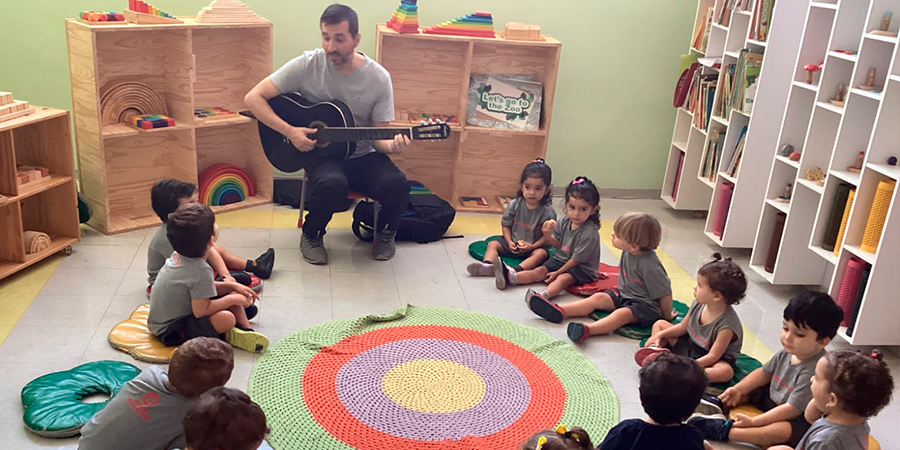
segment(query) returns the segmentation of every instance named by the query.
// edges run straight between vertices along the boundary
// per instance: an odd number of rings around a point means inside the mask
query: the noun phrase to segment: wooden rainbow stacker
[[[423,29],[423,33],[478,37],[494,38],[493,20],[490,12],[476,12],[435,26]]]

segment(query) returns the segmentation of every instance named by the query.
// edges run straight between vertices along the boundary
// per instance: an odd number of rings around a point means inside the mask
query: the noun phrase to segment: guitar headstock
[[[450,135],[451,130],[448,124],[433,121],[429,123],[424,122],[420,125],[412,127],[412,138],[415,140],[432,140],[447,139]]]

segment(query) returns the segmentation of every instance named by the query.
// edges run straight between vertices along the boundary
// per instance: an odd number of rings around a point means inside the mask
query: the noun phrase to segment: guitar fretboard
[[[350,128],[329,127],[317,130],[316,139],[331,142],[348,142],[364,140],[384,140],[393,139],[397,134],[401,134],[411,138],[413,137],[411,128],[354,127]]]

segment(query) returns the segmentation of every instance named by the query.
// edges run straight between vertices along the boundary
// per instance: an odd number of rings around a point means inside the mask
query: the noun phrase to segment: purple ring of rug
[[[501,431],[517,420],[526,410],[531,400],[531,389],[522,373],[508,360],[486,349],[465,342],[433,339],[409,339],[385,344],[356,355],[340,369],[336,381],[338,398],[350,413],[363,423],[385,433],[398,437],[424,441],[459,440],[466,436],[486,436]],[[441,359],[464,365],[478,374],[486,384],[485,395],[479,404],[467,410],[451,413],[424,413],[410,410],[392,401],[382,391],[382,379],[390,369],[400,364],[420,359]]]

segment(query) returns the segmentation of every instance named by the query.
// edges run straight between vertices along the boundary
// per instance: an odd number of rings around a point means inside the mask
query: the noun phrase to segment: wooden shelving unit
[[[765,199],[765,177],[759,175],[768,170],[777,131],[785,112],[784,101],[793,80],[794,64],[809,0],[776,1],[766,42],[749,39],[754,11],[732,10],[727,26],[715,25],[711,30],[705,54],[691,48],[692,52],[702,57],[716,58],[723,67],[737,63],[742,49],[764,51],[764,62],[759,76],[752,113],[744,112],[740,105],[735,105],[723,117],[712,115],[709,129],[718,129],[724,150],[713,181],[701,174],[710,134],[692,126],[692,115],[687,109],[679,108],[676,114],[675,129],[661,196],[672,208],[682,210],[709,210],[703,233],[719,246],[730,248],[752,248],[756,227],[756,214]],[[716,208],[725,184],[734,185],[723,233],[720,237],[713,233],[717,218]],[[700,0],[698,6],[693,39],[706,19],[706,12],[709,7],[715,7],[714,15],[718,18],[727,0]],[[733,177],[725,172],[745,125],[747,129],[744,148],[737,173]],[[722,68],[701,66],[702,74],[719,74],[719,85],[714,103],[719,104],[724,94]],[[676,177],[678,162],[683,153],[684,159],[681,175]],[[673,201],[672,194],[677,188],[677,196]]]
[[[527,41],[420,34],[400,34],[382,25],[377,26],[375,59],[389,71],[393,80],[395,111],[398,118],[404,110],[420,113],[456,115],[461,123],[451,127],[451,137],[443,141],[417,141],[401,155],[391,157],[408,177],[422,182],[439,196],[450,201],[458,211],[502,213],[503,209],[496,196],[515,196],[522,168],[534,158],[545,157],[556,85],[561,43],[546,35],[544,41]],[[540,129],[523,131],[480,127],[465,124],[470,74],[535,74],[543,85]],[[485,198],[491,204],[487,207],[466,207],[459,204],[462,196]]]
[[[250,207],[270,202],[272,197],[272,169],[261,150],[256,123],[244,117],[210,122],[195,121],[193,109],[218,106],[237,111],[243,109],[243,97],[253,86],[273,71],[272,23],[224,24],[199,23],[192,18],[180,18],[184,24],[146,25],[129,24],[114,27],[92,26],[68,19],[66,26],[81,189],[93,208],[93,217],[89,223],[107,235],[157,225],[159,221],[150,206],[150,189],[159,179],[171,177],[198,183],[198,174],[211,164],[223,162],[242,167],[257,184],[257,194],[239,203],[212,208],[218,212]],[[163,97],[170,117],[176,120],[176,127],[143,131],[124,124],[100,125],[100,98],[106,85],[122,81],[139,81],[149,86]]]
[[[67,250],[80,239],[74,171],[74,160],[71,141],[69,113],[67,111],[37,106],[36,111],[30,115],[0,123],[0,280],[60,251]],[[50,172],[50,176],[18,187],[16,180],[16,165],[45,166]],[[26,254],[24,231],[39,231],[47,234],[51,240],[49,248],[34,254]]]
[[[889,156],[900,156],[897,144],[900,140],[900,50],[897,38],[875,37],[867,32],[878,28],[885,12],[900,11],[900,0],[839,0],[829,3],[814,3],[810,5],[800,50],[797,55],[795,76],[777,144],[792,144],[802,155],[796,166],[782,163],[779,156],[772,160],[767,193],[770,200],[780,194],[788,181],[795,185],[774,270],[771,274],[763,268],[773,230],[774,215],[780,211],[768,202],[763,205],[750,267],[775,284],[824,285],[837,300],[848,259],[857,257],[870,264],[871,268],[852,335],[843,326],[838,333],[853,345],[900,345],[900,329],[896,323],[900,310],[897,294],[900,290],[900,212],[895,188],[877,250],[873,253],[862,250],[861,245],[878,182],[898,179],[900,170],[886,163]],[[856,190],[844,236],[837,254],[821,248],[837,189],[840,183],[848,183]],[[877,95],[851,88],[842,107],[829,103],[839,84],[854,87],[864,83],[870,67],[876,67],[876,85],[884,88]],[[826,62],[814,89],[804,86],[806,75],[802,68],[806,63]],[[827,175],[824,187],[805,181],[805,171],[820,167]],[[855,163],[859,151],[865,151],[865,162],[860,174],[846,169]],[[835,50],[859,51],[851,59]]]

